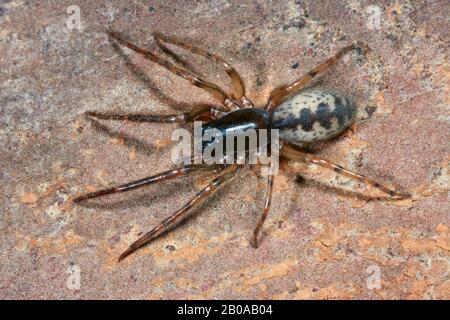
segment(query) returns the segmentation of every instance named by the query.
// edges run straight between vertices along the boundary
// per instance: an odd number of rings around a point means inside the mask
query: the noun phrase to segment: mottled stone
[[[450,10],[447,1],[316,1],[80,1],[80,30],[73,18],[74,1],[11,1],[0,4],[0,156],[2,184],[0,225],[1,231],[0,298],[137,298],[160,299],[192,298],[307,299],[450,299],[449,129],[448,112],[450,85],[448,54]],[[331,171],[281,162],[281,173],[275,180],[272,210],[264,226],[261,246],[255,251],[248,242],[262,210],[265,182],[249,169],[176,229],[117,264],[117,256],[141,233],[149,230],[188,200],[212,178],[206,172],[130,193],[107,197],[76,206],[69,201],[72,195],[148,176],[172,166],[169,146],[171,131],[177,126],[98,121],[94,122],[83,117],[84,111],[160,113],[185,112],[191,104],[214,101],[208,94],[126,49],[115,48],[108,40],[104,30],[115,29],[140,46],[157,51],[150,33],[157,31],[184,39],[222,55],[242,74],[252,101],[263,106],[273,88],[293,81],[355,39],[366,43],[372,49],[366,54],[351,52],[336,66],[311,83],[340,91],[353,98],[358,108],[355,126],[338,138],[311,148],[319,154],[386,184],[412,192],[412,199],[392,202],[368,198],[381,195]],[[204,60],[176,50],[185,59],[181,63],[228,90],[232,88],[224,72]]]

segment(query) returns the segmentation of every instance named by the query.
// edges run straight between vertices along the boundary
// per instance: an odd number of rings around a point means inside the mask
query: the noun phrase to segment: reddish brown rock
[[[2,239],[0,245],[2,258],[0,298],[137,298],[160,299],[192,298],[309,299],[449,299],[450,246],[449,233],[449,125],[448,106],[450,99],[448,1],[322,1],[302,1],[205,1],[197,2],[175,1],[155,2],[93,1],[80,2],[81,30],[68,28],[67,2],[55,1],[5,1],[0,4],[0,151],[2,167],[1,218]],[[134,54],[120,54],[107,39],[105,29],[119,30],[140,46],[155,49],[151,34],[155,30],[187,40],[224,56],[242,74],[252,100],[262,106],[273,87],[290,82],[354,40],[366,42],[372,50],[365,56],[357,52],[347,56],[341,63],[312,83],[346,92],[358,103],[358,120],[352,131],[317,148],[317,153],[392,186],[412,191],[412,200],[394,202],[366,199],[379,194],[332,172],[315,167],[283,165],[275,186],[272,210],[263,229],[262,244],[256,251],[248,243],[263,206],[264,182],[249,169],[176,229],[117,264],[117,257],[140,233],[149,230],[195,194],[209,176],[188,177],[128,194],[107,197],[81,205],[71,206],[71,196],[150,175],[170,167],[170,135],[175,125],[91,122],[82,116],[86,110],[133,112],[183,112],[193,103],[213,101],[206,93]],[[230,85],[222,71],[195,57],[191,64],[194,69],[228,89]],[[80,288],[74,288],[67,280],[80,271]],[[305,180],[295,178],[295,172],[301,173]]]

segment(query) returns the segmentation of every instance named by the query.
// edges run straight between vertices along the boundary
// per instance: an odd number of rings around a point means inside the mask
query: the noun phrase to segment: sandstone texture
[[[0,298],[25,299],[339,299],[450,299],[450,206],[449,201],[450,125],[449,4],[447,0],[423,1],[220,1],[49,1],[0,0],[0,141],[1,183]],[[223,56],[243,75],[249,97],[261,107],[274,87],[293,81],[344,46],[359,39],[372,49],[367,53],[351,52],[336,66],[313,81],[312,85],[337,89],[353,97],[358,106],[358,118],[352,129],[338,138],[313,148],[314,152],[390,186],[412,192],[412,199],[399,201],[373,200],[380,193],[323,168],[283,162],[276,178],[272,210],[264,226],[261,246],[255,251],[248,242],[261,213],[265,189],[264,179],[248,168],[174,230],[117,264],[117,257],[142,232],[146,232],[186,202],[213,176],[201,173],[122,195],[114,195],[74,206],[72,196],[140,178],[171,168],[171,132],[178,126],[171,124],[141,124],[129,122],[92,121],[83,116],[86,111],[112,112],[170,113],[187,111],[192,104],[215,102],[208,94],[158,66],[111,43],[104,31],[115,29],[140,46],[158,51],[151,34],[156,31],[186,40]],[[171,47],[184,62],[185,66],[227,89],[232,88],[223,71],[207,61]]]

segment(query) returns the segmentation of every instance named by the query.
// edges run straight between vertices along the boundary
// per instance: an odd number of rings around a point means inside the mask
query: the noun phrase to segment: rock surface
[[[168,299],[191,298],[310,299],[443,299],[450,299],[449,112],[450,97],[449,32],[450,8],[446,0],[428,1],[202,1],[189,4],[185,1],[102,1],[80,2],[80,26],[71,1],[12,1],[0,1],[0,158],[2,164],[0,298],[125,298]],[[367,43],[372,50],[366,55],[356,51],[312,83],[337,89],[353,97],[359,107],[358,120],[352,131],[317,148],[316,152],[345,166],[412,193],[412,199],[403,201],[369,200],[376,192],[323,169],[283,163],[280,175],[276,177],[272,211],[265,225],[262,244],[256,251],[248,243],[261,211],[264,195],[264,180],[248,169],[172,232],[163,236],[119,264],[116,257],[142,232],[147,231],[174,211],[208,181],[209,175],[201,174],[122,195],[112,196],[74,206],[69,199],[76,194],[150,175],[173,166],[170,159],[170,137],[175,125],[138,124],[129,122],[93,122],[82,116],[86,110],[161,113],[187,110],[192,103],[212,101],[210,96],[160,67],[111,44],[105,34],[106,29],[118,30],[140,46],[157,50],[151,36],[153,31],[174,35],[224,56],[243,75],[251,99],[262,106],[273,88],[292,81],[355,39]],[[188,66],[215,82],[229,88],[225,73],[201,60],[176,50],[184,58],[189,58]]]

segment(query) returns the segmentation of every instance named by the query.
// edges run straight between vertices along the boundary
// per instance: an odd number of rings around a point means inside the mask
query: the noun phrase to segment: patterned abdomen
[[[302,92],[290,98],[282,103],[279,107],[274,110],[272,118],[272,128],[279,129],[280,139],[296,144],[307,143],[326,140],[338,135],[348,128],[354,120],[356,112],[356,106],[350,99],[341,94],[334,91],[315,89],[310,89]]]

